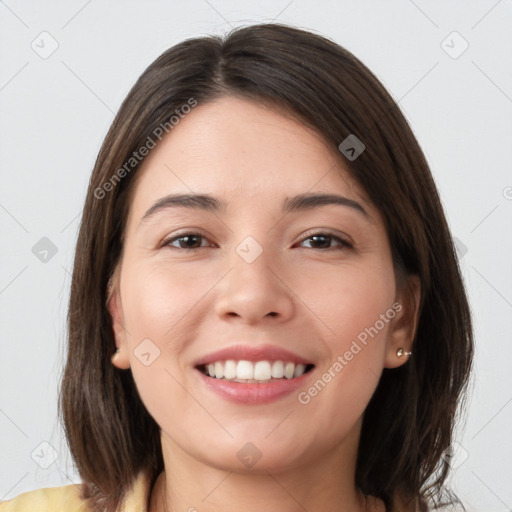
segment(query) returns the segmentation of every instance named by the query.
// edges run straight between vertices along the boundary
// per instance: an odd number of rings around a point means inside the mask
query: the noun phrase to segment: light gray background
[[[87,184],[99,146],[124,96],[144,68],[165,49],[186,38],[207,33],[222,33],[237,25],[274,20],[312,29],[337,41],[355,54],[380,78],[403,110],[427,156],[439,188],[454,236],[460,241],[460,258],[474,314],[477,346],[475,376],[467,421],[458,427],[458,449],[450,482],[469,511],[500,512],[512,510],[512,391],[510,365],[512,358],[512,229],[512,4],[511,0],[467,2],[414,0],[362,1],[265,0],[245,5],[233,0],[154,1],[150,2],[83,0],[35,2],[0,1],[0,103],[0,160],[1,164],[0,221],[2,246],[0,272],[1,351],[0,362],[0,499],[9,499],[27,490],[78,482],[56,418],[57,392],[65,346],[65,320],[75,239]],[[31,249],[45,236],[57,247],[57,254],[37,257]],[[58,44],[56,51],[45,59],[40,56],[51,49],[52,37]],[[470,45],[463,54],[464,40]]]

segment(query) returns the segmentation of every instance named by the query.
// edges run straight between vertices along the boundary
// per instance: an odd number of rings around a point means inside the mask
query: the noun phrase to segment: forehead
[[[315,132],[283,112],[239,98],[225,97],[193,108],[148,155],[138,171],[131,195],[131,207],[138,216],[150,203],[168,193],[207,193],[223,197],[228,203],[257,204],[266,207],[270,206],[285,197],[310,191],[338,192],[350,197],[365,201],[366,195],[344,165],[342,157]]]

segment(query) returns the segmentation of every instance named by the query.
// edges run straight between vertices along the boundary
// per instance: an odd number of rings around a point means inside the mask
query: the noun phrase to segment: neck
[[[158,477],[152,492],[149,512],[218,512],[225,511],[228,504],[230,510],[244,510],[244,512],[259,512],[270,509],[285,512],[356,512],[383,510],[382,505],[372,498],[367,499],[355,486],[355,465],[357,452],[355,439],[346,439],[338,448],[329,450],[322,456],[308,461],[302,466],[286,470],[274,470],[270,467],[243,473],[233,469],[213,467],[198,460],[182,450],[166,435],[162,432],[162,445],[165,469]],[[354,434],[358,437],[359,431]]]

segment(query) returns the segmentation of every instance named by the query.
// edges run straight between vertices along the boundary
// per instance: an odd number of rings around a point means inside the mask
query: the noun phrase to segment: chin
[[[256,436],[246,437],[247,441],[241,441],[237,435],[234,439],[230,439],[224,443],[208,444],[201,453],[196,453],[196,458],[206,464],[219,470],[243,474],[256,474],[268,475],[268,473],[277,473],[295,468],[307,463],[307,457],[304,451],[304,443],[301,443],[301,451],[298,453],[296,443],[285,443],[277,438],[273,440],[268,439],[258,440]]]

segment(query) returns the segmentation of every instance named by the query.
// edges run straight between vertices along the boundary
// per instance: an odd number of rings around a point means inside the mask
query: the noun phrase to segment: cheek
[[[151,413],[157,412],[160,404],[169,403],[169,396],[173,396],[173,401],[186,400],[187,396],[180,384],[187,370],[183,366],[186,360],[181,357],[183,352],[191,341],[198,337],[201,326],[197,316],[203,314],[201,301],[219,278],[213,275],[175,268],[160,262],[133,264],[128,272],[124,273],[121,287],[122,291],[123,305],[130,352],[130,362],[135,381],[146,406]]]
[[[131,370],[140,396],[146,408],[159,425],[170,425],[176,421],[175,403],[182,404],[184,413],[186,407],[194,407],[184,387],[184,370],[181,366],[181,354],[188,342],[196,336],[197,322],[193,322],[194,315],[190,314],[205,292],[205,286],[200,279],[195,279],[188,273],[172,271],[159,264],[132,265],[130,272],[125,272],[122,288],[126,327],[129,333],[130,359]],[[200,414],[199,410],[194,409],[193,414]]]
[[[215,282],[214,276],[204,276],[197,273],[188,271],[184,272],[177,268],[170,269],[163,265],[155,263],[135,266],[125,280],[123,291],[123,307],[128,330],[132,335],[132,343],[136,343],[138,339],[150,338],[160,345],[165,345],[177,338],[176,333],[184,329],[187,324],[187,316],[200,301],[207,291]]]
[[[360,267],[352,266],[329,267],[313,275],[304,274],[296,283],[300,296],[315,316],[320,320],[326,334],[325,338],[331,347],[339,350],[348,349],[352,341],[378,322],[380,334],[386,335],[388,323],[382,326],[381,315],[391,308],[395,298],[395,286],[393,270],[386,268],[381,264],[374,266]]]
[[[395,285],[393,272],[380,266],[367,267],[364,271],[353,268],[331,273],[327,276],[318,275],[317,283],[329,283],[323,287],[310,288],[308,299],[313,305],[312,309],[321,319],[327,333],[323,341],[328,356],[317,371],[317,379],[306,389],[301,390],[302,394],[298,398],[301,405],[318,419],[327,435],[339,435],[338,429],[351,425],[361,416],[377,386],[383,367],[386,345],[386,339],[394,312],[392,308],[395,297]]]

